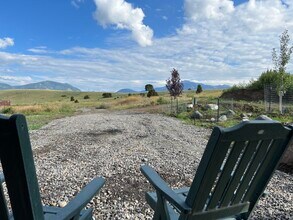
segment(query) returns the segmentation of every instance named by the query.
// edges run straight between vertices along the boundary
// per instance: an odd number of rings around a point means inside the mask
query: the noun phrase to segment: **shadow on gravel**
[[[279,170],[288,174],[293,175],[293,166],[290,166],[284,163],[281,163],[278,168],[278,170]]]
[[[112,135],[121,134],[122,132],[122,130],[118,129],[108,129],[104,130],[100,132],[89,132],[84,135],[86,135],[92,137],[97,137],[103,135]]]

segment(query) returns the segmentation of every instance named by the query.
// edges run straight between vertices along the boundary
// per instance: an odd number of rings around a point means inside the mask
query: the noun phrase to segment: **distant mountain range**
[[[230,87],[229,85],[211,85],[200,83],[196,83],[191,81],[185,80],[183,81],[182,81],[184,88],[184,90],[196,90],[198,85],[200,84],[202,86],[203,90],[219,90],[226,89]],[[136,91],[131,89],[129,89],[125,88],[127,89],[122,89],[116,92],[119,93],[132,93],[145,92],[144,90],[140,91]],[[154,89],[158,92],[162,92],[167,91],[166,87],[165,86],[163,87],[158,87]]]
[[[0,90],[5,90],[22,89],[27,89],[46,90],[55,90],[74,91],[79,91],[81,90],[67,83],[62,83],[51,81],[41,81],[43,82],[34,83],[18,86],[12,86],[8,84],[2,83],[0,83]]]

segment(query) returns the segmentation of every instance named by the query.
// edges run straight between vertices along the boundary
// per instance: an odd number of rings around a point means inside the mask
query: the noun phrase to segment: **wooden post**
[[[218,108],[217,113],[217,122],[219,122],[219,118],[220,112],[219,113],[220,107],[220,98],[218,98],[217,101]]]

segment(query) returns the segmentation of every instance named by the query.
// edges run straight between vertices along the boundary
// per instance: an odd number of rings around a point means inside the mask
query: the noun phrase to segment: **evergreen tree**
[[[201,93],[203,90],[201,85],[199,83],[197,87],[196,94],[197,94]]]

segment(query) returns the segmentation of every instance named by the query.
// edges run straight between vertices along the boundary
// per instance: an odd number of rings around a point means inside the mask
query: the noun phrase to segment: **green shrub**
[[[168,104],[168,101],[162,97],[159,97],[157,100],[157,104]]]
[[[1,113],[6,114],[11,114],[15,113],[12,107],[6,107],[2,109],[1,112]]]
[[[68,113],[73,112],[73,111],[72,107],[68,104],[64,104],[60,106],[62,107],[59,108],[59,112],[62,113]]]
[[[72,97],[71,95],[70,100],[70,101],[74,101],[75,100],[73,95]]]
[[[158,93],[154,90],[150,90],[149,92],[148,90],[147,97],[155,96],[158,96]]]
[[[201,85],[199,83],[197,86],[196,94],[198,94],[202,92],[203,90]]]
[[[104,98],[111,98],[112,97],[112,93],[103,93],[102,96]]]
[[[95,108],[97,109],[105,109],[110,108],[104,103],[100,104],[100,105]]]
[[[68,97],[64,94],[62,95],[60,96],[62,97]]]
[[[85,99],[90,99],[89,95],[85,95],[84,98]]]
[[[77,99],[73,102],[75,103],[79,103],[79,101]]]

